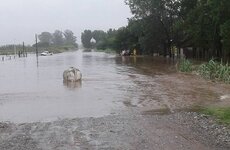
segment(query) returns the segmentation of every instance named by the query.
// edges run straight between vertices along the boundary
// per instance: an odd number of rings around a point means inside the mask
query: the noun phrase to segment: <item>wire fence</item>
[[[20,51],[16,54],[18,55],[0,55],[0,61],[7,61],[17,59],[15,58],[27,57],[27,53],[22,51]]]

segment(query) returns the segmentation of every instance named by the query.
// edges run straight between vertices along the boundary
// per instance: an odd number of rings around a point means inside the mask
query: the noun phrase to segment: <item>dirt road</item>
[[[167,115],[157,115],[141,114],[134,109],[130,109],[129,113],[113,114],[109,116],[100,118],[92,118],[70,119],[59,120],[54,122],[41,123],[10,124],[4,123],[0,124],[0,149],[3,150],[79,150],[84,149],[95,150],[100,149],[113,150],[117,149],[122,150],[126,149],[135,150],[189,150],[187,149],[195,150],[230,149],[230,131],[224,127],[220,127],[214,123],[211,119],[197,114],[198,113],[178,113]]]

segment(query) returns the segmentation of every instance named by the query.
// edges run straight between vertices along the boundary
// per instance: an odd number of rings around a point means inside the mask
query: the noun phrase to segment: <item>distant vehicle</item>
[[[131,54],[130,50],[123,50],[120,55],[123,56],[130,56]]]
[[[48,56],[53,55],[53,53],[48,51],[45,51],[41,53],[41,56]]]

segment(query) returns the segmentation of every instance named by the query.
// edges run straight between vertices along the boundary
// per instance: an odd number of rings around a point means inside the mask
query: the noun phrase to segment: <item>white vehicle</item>
[[[45,51],[41,53],[41,56],[48,56],[53,55],[53,53],[48,51]]]

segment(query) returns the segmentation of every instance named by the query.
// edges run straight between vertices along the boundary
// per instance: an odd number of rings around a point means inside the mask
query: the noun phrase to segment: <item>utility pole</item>
[[[37,34],[35,35],[36,43],[36,55],[38,58],[38,51],[37,38]]]
[[[23,57],[25,57],[25,46],[23,41]]]
[[[14,42],[14,58],[16,58],[16,50],[15,39]]]

